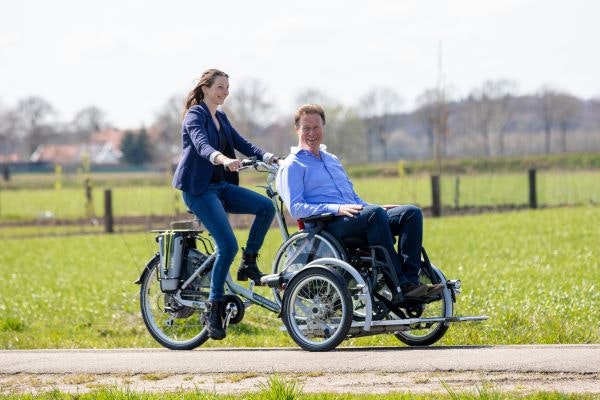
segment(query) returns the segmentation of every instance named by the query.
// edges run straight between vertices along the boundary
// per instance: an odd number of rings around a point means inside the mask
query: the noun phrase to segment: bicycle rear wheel
[[[198,347],[209,339],[208,331],[204,327],[202,321],[203,312],[199,309],[189,307],[179,304],[172,294],[165,294],[160,289],[160,282],[158,278],[159,258],[155,257],[148,265],[148,270],[142,278],[140,292],[140,304],[143,320],[149,332],[155,340],[165,347],[174,350],[188,350]]]

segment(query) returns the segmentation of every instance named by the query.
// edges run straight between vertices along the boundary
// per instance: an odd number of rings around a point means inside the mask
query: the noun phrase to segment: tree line
[[[517,85],[513,80],[487,80],[460,99],[442,87],[425,89],[417,99],[413,110],[403,111],[405,101],[401,94],[387,87],[374,87],[359,98],[355,105],[346,105],[327,94],[315,89],[306,89],[295,97],[295,104],[318,103],[325,107],[327,118],[325,141],[330,149],[349,163],[359,163],[408,159],[424,159],[472,156],[490,156],[587,151],[600,151],[600,99],[581,99],[565,91],[546,86],[531,94],[517,94]],[[17,152],[26,158],[40,145],[54,143],[79,143],[87,141],[93,133],[113,126],[102,109],[94,105],[82,108],[70,121],[55,121],[56,109],[42,97],[31,96],[21,100],[12,108],[0,105],[0,156]],[[269,97],[267,88],[259,79],[246,79],[233,88],[224,108],[236,128],[253,142],[284,156],[297,141],[293,128],[293,109],[282,115]],[[124,162],[134,164],[153,162],[162,164],[176,156],[180,150],[180,135],[183,100],[183,95],[170,97],[157,113],[151,125],[127,133],[121,145]]]

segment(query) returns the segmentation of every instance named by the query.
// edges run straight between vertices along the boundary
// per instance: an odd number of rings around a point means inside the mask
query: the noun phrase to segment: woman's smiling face
[[[229,82],[227,77],[223,76],[217,76],[211,87],[203,86],[202,88],[204,95],[204,102],[208,104],[209,103],[215,106],[223,105],[223,104],[229,93]]]

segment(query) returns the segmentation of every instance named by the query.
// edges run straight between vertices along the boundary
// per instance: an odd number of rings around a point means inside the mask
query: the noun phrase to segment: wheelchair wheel
[[[447,318],[453,316],[453,304],[450,289],[446,287],[443,292],[435,296],[431,301],[423,303],[415,303],[404,308],[405,313],[408,318],[431,318],[442,317]],[[411,330],[397,332],[394,334],[399,340],[408,345],[413,346],[427,346],[433,344],[443,337],[449,327],[449,323],[422,323],[411,327]],[[421,269],[420,276],[420,281],[425,284],[438,283],[445,283],[446,279],[438,269],[432,266],[427,267],[425,266]],[[399,318],[393,314],[389,314],[394,318]]]
[[[307,264],[317,259],[327,257],[343,259],[345,253],[339,247],[337,240],[331,235],[326,232],[322,231],[316,234],[312,235],[305,231],[300,231],[290,236],[279,249],[275,257],[272,269],[272,274],[278,274],[284,271],[292,273],[301,270]],[[282,302],[282,292],[277,288],[273,289],[275,299],[281,306]]]
[[[155,257],[149,264],[148,270],[141,280],[140,297],[140,303],[143,320],[149,332],[155,340],[165,347],[174,350],[188,350],[198,347],[208,340],[209,336],[207,331],[201,323],[203,314],[200,310],[182,305],[176,301],[173,295],[163,293],[160,289],[160,282],[158,278],[159,258]]]
[[[350,328],[352,320],[352,301],[342,277],[335,270],[324,267],[310,267],[299,272],[289,283],[284,293],[283,299],[282,318],[288,332],[294,341],[302,348],[309,351],[327,351],[335,348],[344,340]]]

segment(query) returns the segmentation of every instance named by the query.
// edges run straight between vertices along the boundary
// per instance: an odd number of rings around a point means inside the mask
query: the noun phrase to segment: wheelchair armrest
[[[322,213],[324,214],[320,214],[307,217],[303,218],[297,220],[298,228],[301,230],[305,229],[305,223],[315,223],[323,225],[323,223],[332,220],[335,215],[332,213]]]
[[[304,218],[298,220],[307,223],[322,221],[329,221],[331,220],[336,216],[332,213],[322,213],[324,214],[320,214],[311,216]]]

